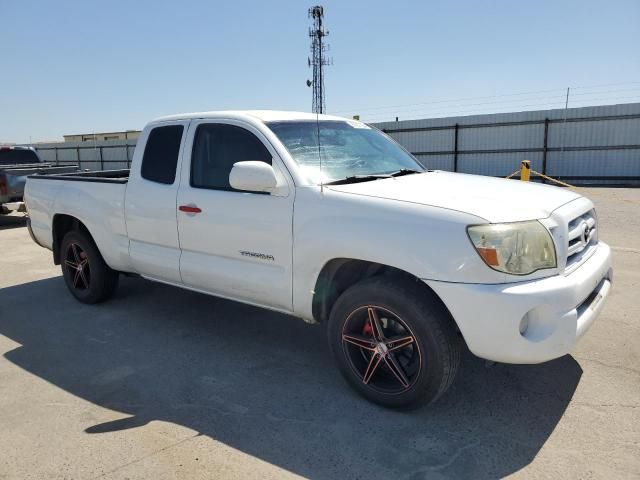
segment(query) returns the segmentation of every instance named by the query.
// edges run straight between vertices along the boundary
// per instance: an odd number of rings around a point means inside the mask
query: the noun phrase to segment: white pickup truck
[[[154,120],[143,129],[129,170],[29,177],[25,192],[32,236],[37,243],[51,250],[70,291],[80,302],[99,303],[113,294],[120,273],[136,274],[145,278],[286,313],[327,326],[329,344],[344,377],[367,399],[389,407],[411,407],[435,401],[450,386],[458,368],[462,342],[478,357],[505,363],[539,363],[567,354],[600,313],[612,286],[611,249],[598,239],[597,219],[592,202],[572,191],[544,185],[424,169],[407,151],[381,132],[362,123],[333,116],[271,111],[236,111],[175,115]]]

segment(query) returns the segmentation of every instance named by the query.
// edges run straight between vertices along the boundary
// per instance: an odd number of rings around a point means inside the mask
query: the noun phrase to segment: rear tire
[[[118,284],[119,274],[108,266],[104,261],[97,247],[89,235],[83,231],[71,231],[65,235],[61,243],[60,256],[62,273],[66,284],[70,292],[78,301],[88,304],[95,304],[106,300],[112,296]]]
[[[328,324],[329,345],[343,375],[353,388],[370,401],[386,407],[410,409],[434,403],[453,383],[460,361],[460,340],[454,327],[455,323],[446,309],[435,295],[411,281],[381,276],[367,279],[351,287],[342,294],[333,307]]]

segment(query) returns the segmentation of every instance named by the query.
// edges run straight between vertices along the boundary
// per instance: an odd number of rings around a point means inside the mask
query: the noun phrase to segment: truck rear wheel
[[[82,231],[71,231],[65,235],[61,244],[60,256],[62,272],[66,285],[73,296],[82,303],[92,304],[104,301],[112,296],[117,286],[119,274],[106,265],[97,247],[89,235]]]
[[[386,407],[410,409],[433,403],[447,390],[453,381],[460,361],[460,341],[449,313],[434,295],[410,281],[397,280],[381,276],[365,280],[351,287],[340,296],[331,312],[328,329],[330,347],[344,377],[359,393],[369,400]]]

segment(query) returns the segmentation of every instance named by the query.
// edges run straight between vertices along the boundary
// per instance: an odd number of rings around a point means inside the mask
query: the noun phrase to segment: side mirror
[[[234,189],[239,190],[257,192],[271,192],[277,187],[277,180],[275,172],[272,166],[262,161],[242,161],[234,164],[229,176],[229,183]]]

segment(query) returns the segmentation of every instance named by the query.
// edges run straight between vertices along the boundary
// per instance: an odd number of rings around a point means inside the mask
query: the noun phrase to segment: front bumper
[[[578,268],[570,273],[527,282],[494,285],[452,283],[424,280],[441,298],[453,316],[471,352],[482,358],[499,362],[524,364],[539,363],[562,356],[570,352],[601,311],[610,292],[612,279],[611,250],[607,244],[599,242],[596,251]]]

